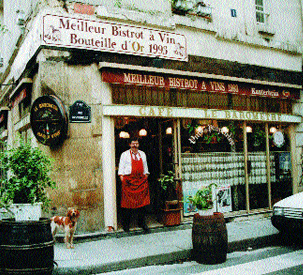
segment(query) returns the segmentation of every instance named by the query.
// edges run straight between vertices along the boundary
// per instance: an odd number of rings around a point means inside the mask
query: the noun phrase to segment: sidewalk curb
[[[181,261],[191,260],[192,256],[192,249],[186,249],[176,252],[168,253],[149,256],[130,260],[126,260],[92,266],[70,267],[58,268],[54,267],[53,275],[84,275],[95,274],[120,270],[133,268],[137,268],[146,266],[151,265],[168,264],[176,262]],[[279,233],[260,237],[236,241],[228,243],[228,253],[236,251],[241,251],[249,249],[255,249],[262,248],[268,246],[276,245],[279,243],[278,238]]]

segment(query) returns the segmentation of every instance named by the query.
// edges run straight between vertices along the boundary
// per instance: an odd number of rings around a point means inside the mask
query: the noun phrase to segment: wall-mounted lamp
[[[252,133],[253,130],[251,126],[247,126],[246,129],[247,134],[248,133]]]
[[[139,136],[143,137],[141,136],[147,136],[147,132],[144,128],[139,131]]]
[[[119,133],[119,137],[121,138],[125,138],[124,139],[130,138],[130,134],[128,132],[122,131]]]
[[[277,128],[275,127],[271,127],[269,131],[270,131],[271,134],[275,134],[273,133],[277,132]]]
[[[168,127],[166,130],[166,134],[169,135],[173,134],[172,133],[172,127]]]
[[[229,133],[229,128],[225,126],[224,125],[221,129],[221,132],[225,134]]]

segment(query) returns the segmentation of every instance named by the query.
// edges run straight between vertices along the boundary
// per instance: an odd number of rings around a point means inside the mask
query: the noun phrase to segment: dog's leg
[[[71,248],[70,241],[70,234],[69,230],[66,230],[65,233],[64,243],[66,244],[67,249],[70,249]]]
[[[73,241],[74,231],[71,231],[70,234],[70,248],[74,248]]]

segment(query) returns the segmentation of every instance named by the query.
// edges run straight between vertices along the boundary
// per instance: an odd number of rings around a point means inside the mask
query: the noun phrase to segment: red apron
[[[130,175],[123,176],[122,186],[121,203],[121,208],[139,208],[150,204],[150,199],[149,188],[147,179],[143,173],[144,173],[143,161],[141,156],[139,160],[135,160],[131,155],[132,165],[132,171]]]

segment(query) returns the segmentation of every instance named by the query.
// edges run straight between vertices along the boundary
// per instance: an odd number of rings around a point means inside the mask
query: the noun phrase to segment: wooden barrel
[[[13,220],[4,220],[0,221],[0,274],[10,275],[13,274],[20,274],[45,275],[52,274],[54,263],[54,243],[51,231],[49,219],[41,219],[38,221],[17,222]]]
[[[198,214],[194,214],[192,233],[192,241],[193,245],[192,256],[194,260],[200,263],[211,264],[215,264],[222,263],[226,261],[228,246],[228,242],[227,231],[223,213],[214,213],[214,215],[206,216],[201,216]]]

